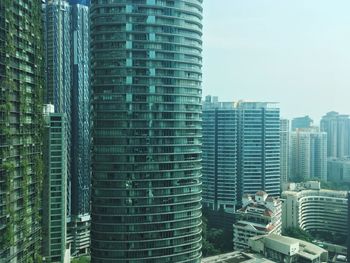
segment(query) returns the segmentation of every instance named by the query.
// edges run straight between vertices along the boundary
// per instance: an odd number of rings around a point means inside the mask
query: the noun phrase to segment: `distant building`
[[[274,103],[256,102],[218,102],[217,97],[213,97],[207,96],[203,106],[203,171],[203,202],[204,208],[208,208],[214,210],[222,209],[227,212],[234,213],[236,204],[240,204],[243,194],[253,194],[261,189],[274,196],[278,196],[280,192],[280,128],[279,109]]]
[[[342,183],[343,182],[350,183],[350,157],[344,157],[342,158],[329,158],[328,160],[327,171],[328,169],[327,177],[327,181]]]
[[[305,129],[309,128],[313,125],[313,121],[309,116],[305,116],[303,117],[298,117],[293,119],[291,123],[291,125],[292,131],[296,131],[298,129]]]
[[[321,189],[319,182],[315,181],[296,184],[294,183],[290,183],[282,194],[283,204],[283,215],[282,220],[284,229],[292,227],[299,227],[311,234],[318,233],[333,233],[339,236],[347,236],[348,230],[348,205],[347,192]]]
[[[280,168],[281,180],[281,184],[284,183],[288,182],[289,168],[289,147],[290,135],[289,120],[285,119],[281,119],[280,122]]]
[[[236,211],[236,221],[233,226],[233,236],[234,250],[243,250],[248,248],[248,239],[255,236],[275,233],[276,234],[281,234],[282,218],[282,203],[280,199],[269,196],[264,191],[258,191],[254,197],[246,194],[243,198],[243,207]]]
[[[64,113],[54,113],[53,108],[46,104],[45,110],[46,132],[45,143],[46,147],[45,154],[45,167],[43,203],[43,255],[47,262],[53,262],[66,263],[70,262],[70,253],[67,249],[66,237],[67,235],[67,178],[68,171],[67,162],[67,121]]]
[[[254,194],[261,190],[273,196],[280,196],[280,111],[276,103],[258,102],[237,102],[238,118],[238,132],[238,200],[241,200],[243,194]]]
[[[311,179],[315,178],[321,180],[326,180],[327,176],[327,134],[324,132],[320,132],[318,128],[312,127],[314,128],[302,129],[298,129],[297,131],[291,132],[290,143],[290,176],[291,180],[295,180],[300,181],[307,179]]]
[[[291,263],[295,262],[304,263],[328,262],[328,253],[326,250],[306,241],[280,235],[270,234],[271,235],[260,236],[254,237],[249,239],[249,245],[250,249],[254,252],[260,253],[267,258],[273,260],[273,262],[280,262]]]
[[[90,155],[91,149],[90,140],[90,98],[89,73],[89,12],[88,1],[80,0],[63,1],[59,0],[49,0],[43,6],[45,48],[46,58],[45,62],[46,70],[46,88],[44,94],[46,103],[54,104],[56,113],[64,113],[66,117],[67,133],[67,222],[69,226],[67,241],[72,243],[72,256],[85,255],[89,252],[90,240],[90,196],[91,186]]]
[[[327,132],[327,147],[328,145],[327,156],[330,157],[336,157],[341,158],[350,155],[350,120],[349,115],[343,115],[333,111],[328,113],[322,117],[320,125],[322,131]]]
[[[216,102],[208,96],[203,106],[202,123],[203,130],[202,149],[203,150],[202,157],[203,204],[204,208],[208,208],[215,211],[221,209],[227,212],[234,213],[237,202],[237,180],[238,144],[237,140],[238,132],[238,111],[233,102]]]
[[[75,256],[85,255],[89,253],[90,243],[90,211],[91,181],[91,141],[90,102],[89,67],[89,10],[88,6],[84,5],[84,1],[71,1],[71,36],[72,50],[71,71],[72,69],[71,102],[71,163],[71,219],[69,223],[69,231],[72,242],[72,254]]]
[[[72,78],[71,69],[71,34],[70,30],[71,24],[71,13],[69,2],[58,0],[52,0],[43,5],[43,16],[45,48],[45,61],[46,77],[44,95],[44,102],[47,104],[54,104],[55,113],[64,113],[66,117],[67,158],[67,216],[70,217],[71,213],[71,170],[70,166],[71,162],[71,82]]]

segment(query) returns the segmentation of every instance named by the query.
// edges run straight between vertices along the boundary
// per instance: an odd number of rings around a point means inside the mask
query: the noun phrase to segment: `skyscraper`
[[[348,115],[342,115],[336,112],[330,112],[322,117],[320,126],[322,131],[327,133],[327,157],[336,157],[341,158],[350,155],[350,119]]]
[[[17,0],[2,0],[0,4],[0,128],[0,262],[40,262],[41,232],[40,218],[43,171],[42,143],[43,133],[42,102],[43,82],[43,46],[41,16],[41,2],[34,0],[21,1]]]
[[[281,119],[280,122],[280,167],[281,179],[281,183],[285,183],[288,182],[289,166],[289,143],[290,139],[289,138],[290,134],[289,127],[289,120],[285,119]]]
[[[280,196],[280,111],[278,107],[275,103],[259,102],[238,102],[237,108],[239,113],[239,119],[238,124],[239,128],[238,137],[238,174],[239,196],[238,200],[242,199],[243,194],[254,194],[259,191],[263,190],[268,194],[272,196]]]
[[[48,0],[44,6],[44,16],[47,78],[45,97],[46,103],[54,104],[56,113],[65,113],[67,124],[66,134],[67,142],[67,169],[68,173],[67,180],[67,212],[69,227],[69,239],[72,243],[71,247],[73,256],[84,254],[88,253],[90,241],[89,233],[90,221],[90,136],[90,101],[89,78],[89,11],[86,1]]]
[[[207,97],[207,101],[203,105],[203,159],[202,163],[203,167],[203,203],[204,207],[214,211],[221,209],[227,212],[234,213],[237,202],[237,156],[238,144],[237,140],[238,132],[238,111],[233,102],[216,102],[211,101],[211,97]]]
[[[70,7],[67,1],[61,0],[49,0],[44,6],[44,28],[45,50],[46,82],[44,97],[45,103],[54,105],[55,113],[66,113],[67,129],[67,165],[68,169],[67,190],[67,216],[70,216],[71,212],[71,172],[70,168],[71,158],[71,78],[71,35],[70,28],[71,22]]]
[[[65,113],[54,113],[54,109],[53,105],[45,105],[44,111],[45,121],[45,164],[45,171],[43,197],[43,252],[46,262],[53,262],[66,263],[70,262],[70,254],[66,244],[67,228],[67,160],[67,131],[66,133],[67,125]]]
[[[91,252],[92,262],[200,262],[201,252],[201,71],[202,0],[189,0],[167,1],[144,0],[131,2],[119,1],[96,1],[91,2],[91,45],[93,126]]]
[[[296,131],[298,129],[304,129],[312,127],[313,121],[309,116],[305,116],[303,117],[298,117],[293,119],[292,122],[292,131]]]
[[[71,19],[70,32],[72,49],[71,54],[72,71],[71,102],[71,137],[71,180],[72,184],[71,191],[71,205],[72,207],[70,227],[69,228],[72,239],[72,253],[74,256],[87,254],[89,252],[90,238],[90,194],[91,186],[90,152],[91,148],[90,101],[89,70],[89,7],[83,4],[84,1],[71,2]]]
[[[308,179],[316,178],[320,180],[327,180],[327,134],[324,132],[320,132],[318,128],[310,128],[308,129],[299,129],[295,132],[291,132],[290,155],[290,176],[292,180],[300,181]]]
[[[241,202],[243,194],[253,194],[261,190],[265,191],[272,196],[278,196],[280,192],[280,126],[279,109],[274,103],[256,102],[220,102],[208,96],[203,106],[203,203],[206,207],[215,211],[222,209],[227,212],[234,212],[236,204]]]

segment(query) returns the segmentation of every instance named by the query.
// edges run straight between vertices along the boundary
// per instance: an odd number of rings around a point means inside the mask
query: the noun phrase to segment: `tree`
[[[303,240],[308,242],[312,242],[313,241],[313,237],[307,232],[298,227],[290,227],[285,230],[283,234],[287,236]]]
[[[71,263],[90,263],[91,261],[89,257],[81,257],[73,259],[72,259]]]
[[[203,215],[202,220],[202,253],[204,257],[216,255],[221,253],[221,251],[214,246],[214,244],[209,240],[212,240],[212,235],[210,232],[212,231],[208,231],[207,222],[207,220]]]

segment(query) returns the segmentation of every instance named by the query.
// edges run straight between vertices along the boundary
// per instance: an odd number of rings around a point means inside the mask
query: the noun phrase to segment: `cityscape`
[[[0,0],[0,263],[270,263],[303,263],[350,262],[350,105],[347,112],[342,107],[330,109],[314,97],[323,97],[321,92],[307,101],[320,111],[307,112],[302,106],[304,98],[293,102],[294,112],[285,106],[289,90],[281,100],[269,100],[275,96],[257,94],[252,100],[239,97],[238,86],[224,91],[220,81],[213,87],[211,77],[221,79],[220,70],[226,73],[229,56],[220,58],[223,69],[203,69],[205,64],[213,63],[212,54],[203,51],[209,41],[204,28],[213,22],[211,13],[219,2],[228,9],[250,1],[196,0]],[[227,23],[226,11],[223,13],[216,23]],[[232,11],[232,20],[245,15]],[[251,78],[261,73],[250,70]],[[227,39],[238,37],[233,33],[227,34]],[[222,81],[236,76],[223,76]],[[307,97],[307,92],[296,95]]]

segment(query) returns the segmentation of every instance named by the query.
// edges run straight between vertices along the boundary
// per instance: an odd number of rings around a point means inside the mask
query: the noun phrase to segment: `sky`
[[[297,116],[310,115],[317,123],[326,112],[334,110],[344,114],[350,114],[350,0],[204,0],[203,39],[203,96],[209,95],[218,96],[221,101],[235,101],[240,100],[280,102],[281,117],[290,119]]]

